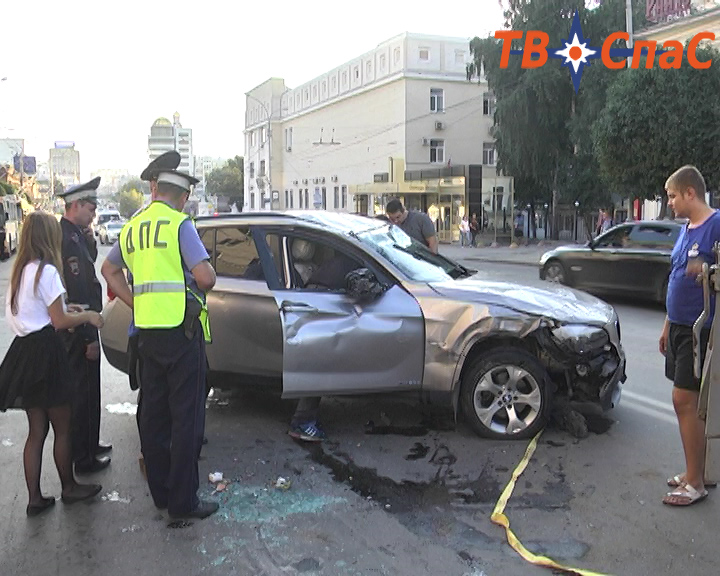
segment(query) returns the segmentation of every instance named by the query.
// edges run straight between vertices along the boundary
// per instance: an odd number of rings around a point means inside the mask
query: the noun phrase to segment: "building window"
[[[347,187],[346,185],[342,185],[341,190],[342,190],[341,201],[341,208],[346,210],[347,206]]]
[[[444,140],[437,139],[439,140],[432,139],[430,142],[430,163],[444,163],[445,149],[445,144]]]
[[[318,86],[313,86],[312,90],[313,100],[317,99],[318,94],[317,87]]]
[[[456,50],[455,53],[455,64],[462,65],[460,64],[465,64],[465,52],[462,50]]]
[[[340,191],[339,186],[335,186],[334,189],[334,194],[333,198],[334,202],[333,207],[337,210],[340,206]]]
[[[371,62],[367,62],[366,65],[366,74],[368,78],[370,78],[372,74],[372,64]]]
[[[495,107],[495,99],[494,95],[490,92],[485,92],[483,95],[483,114],[487,116],[494,115]]]
[[[348,80],[348,76],[347,71],[346,71],[342,73],[342,87],[345,88],[347,87]]]
[[[395,65],[399,64],[401,60],[401,49],[398,47],[394,49],[393,56],[393,61]]]
[[[429,61],[429,48],[424,48],[424,47],[419,49],[419,59],[422,61]]]
[[[355,66],[353,71],[355,80],[360,78],[359,67],[360,66]]]
[[[444,112],[444,89],[430,88],[430,108],[431,112]]]
[[[337,88],[337,81],[336,77],[333,77],[331,80],[331,87],[332,91],[335,91]]]
[[[250,204],[249,206],[251,210],[254,210],[255,206],[255,194],[254,192],[250,194]]]
[[[298,207],[299,209],[303,209],[304,204],[303,203],[303,190],[301,189],[299,189],[298,198]]]
[[[322,83],[322,96],[324,99],[327,95],[327,83],[328,82],[324,81]]]
[[[380,55],[379,60],[380,71],[383,72],[385,71],[386,67],[386,58],[384,54],[382,55]]]
[[[285,129],[285,142],[287,152],[292,150],[293,128],[291,127]]]
[[[256,134],[255,130],[254,130],[250,132],[250,142],[251,147],[254,147],[256,144]]]
[[[285,193],[285,207],[287,208],[289,205],[289,192],[286,188]]]
[[[254,162],[250,162],[249,167],[249,174],[251,179],[254,178],[255,178],[255,169]]]
[[[493,166],[496,164],[495,153],[495,144],[492,142],[483,142],[483,165]]]
[[[309,208],[309,190],[307,187],[304,191],[305,209]]]
[[[300,108],[302,102],[301,101],[301,95],[299,92],[296,97],[296,107],[299,108]]]
[[[266,141],[267,137],[267,131],[266,127],[262,127],[260,131],[261,145],[264,145]]]
[[[309,89],[306,89],[304,92],[304,99],[306,103],[309,102],[310,98],[310,94]]]
[[[265,176],[265,170],[266,162],[265,160],[261,160],[259,166],[259,174],[258,174],[260,177]]]
[[[290,189],[289,193],[289,208],[292,209],[293,209],[294,199],[294,190],[292,189]]]

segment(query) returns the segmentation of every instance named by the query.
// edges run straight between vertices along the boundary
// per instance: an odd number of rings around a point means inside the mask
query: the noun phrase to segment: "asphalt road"
[[[503,531],[488,520],[495,502],[525,450],[525,442],[492,442],[477,438],[464,424],[425,418],[411,401],[384,398],[324,400],[321,416],[332,440],[319,449],[296,444],[285,433],[293,404],[260,395],[217,393],[208,403],[207,437],[200,468],[202,494],[221,501],[221,511],[213,518],[184,527],[169,528],[169,520],[153,507],[137,465],[139,446],[134,416],[123,409],[136,403],[125,376],[104,363],[102,438],[115,444],[112,466],[95,477],[105,487],[96,502],[65,507],[60,503],[48,514],[30,520],[25,517],[26,492],[22,470],[22,448],[27,428],[23,413],[0,413],[0,500],[4,521],[0,527],[0,572],[4,575],[96,574],[325,575],[528,575],[551,573],[523,562],[506,544]],[[682,453],[656,340],[665,315],[659,308],[632,302],[613,302],[619,311],[628,361],[628,380],[621,405],[611,413],[614,423],[606,432],[578,440],[559,430],[547,429],[506,510],[513,529],[527,547],[575,567],[622,575],[714,574],[719,511],[717,495],[688,510],[662,506],[665,478],[682,470]],[[535,267],[475,262],[486,277],[540,285]],[[52,462],[49,438],[45,453],[43,484],[45,492],[59,497],[59,482]],[[219,470],[232,481],[225,492],[213,494],[206,475]],[[369,420],[388,426],[389,434],[365,434]],[[5,294],[10,263],[0,264],[0,292]],[[4,323],[0,324],[0,342],[5,350],[12,337]],[[274,488],[279,476],[292,482],[288,491]]]

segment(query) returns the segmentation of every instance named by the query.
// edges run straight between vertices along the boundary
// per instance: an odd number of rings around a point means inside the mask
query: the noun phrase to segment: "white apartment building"
[[[180,115],[176,112],[173,116],[172,122],[166,118],[160,117],[152,124],[148,138],[148,154],[150,162],[155,159],[164,152],[175,150],[179,152],[181,156],[181,162],[177,170],[191,174],[195,173],[192,140],[192,129],[188,128],[183,128],[180,122]]]
[[[355,212],[371,215],[383,212],[389,198],[398,197],[410,208],[426,211],[434,220],[441,240],[458,239],[458,224],[463,214],[484,213],[493,222],[493,209],[511,216],[512,178],[496,174],[494,143],[489,131],[493,123],[493,99],[484,82],[467,81],[466,65],[471,57],[466,39],[405,33],[380,44],[377,48],[296,88],[288,89],[282,79],[271,78],[246,94],[245,145],[245,185],[244,210],[295,209],[321,209]]]

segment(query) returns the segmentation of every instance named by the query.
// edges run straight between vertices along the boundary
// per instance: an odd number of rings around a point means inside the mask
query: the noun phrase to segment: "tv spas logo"
[[[628,41],[629,33],[618,31],[607,37],[600,48],[588,46],[589,42],[583,35],[578,13],[576,10],[567,41],[563,40],[564,47],[560,49],[548,49],[549,35],[543,31],[531,30],[525,33],[523,48],[519,50],[512,50],[512,42],[522,40],[524,31],[514,30],[495,31],[495,38],[502,40],[500,68],[508,68],[510,55],[522,55],[521,68],[540,68],[551,58],[563,59],[562,65],[569,68],[576,93],[579,89],[584,66],[590,65],[592,59],[600,59],[608,69],[620,69],[626,66],[626,59],[631,57],[631,68],[639,68],[642,55],[647,55],[645,67],[649,69],[654,67],[656,54],[661,69],[680,68],[683,60],[684,47],[682,43],[676,40],[669,40],[663,43],[662,49],[658,50],[654,41],[636,41],[633,48],[613,48],[612,45],[619,40]],[[711,65],[713,60],[699,61],[697,57],[697,47],[702,40],[715,40],[715,34],[710,32],[701,32],[692,37],[688,45],[687,60],[691,67],[698,69],[708,69]],[[625,60],[615,62],[612,58],[621,57]]]

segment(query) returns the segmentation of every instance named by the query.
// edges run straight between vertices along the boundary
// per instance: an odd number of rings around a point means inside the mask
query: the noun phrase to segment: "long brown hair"
[[[36,211],[29,214],[22,225],[22,231],[17,256],[13,265],[11,277],[11,311],[14,316],[18,313],[17,297],[24,268],[29,263],[36,260],[40,261],[34,283],[34,292],[36,292],[44,267],[49,264],[54,266],[63,280],[63,270],[61,253],[62,243],[62,231],[60,223],[54,215],[40,211]]]

